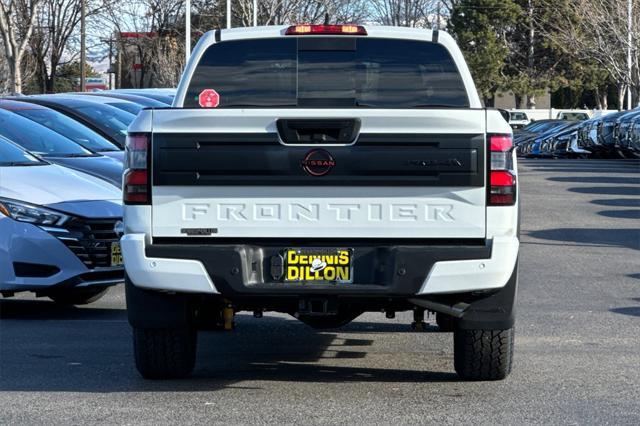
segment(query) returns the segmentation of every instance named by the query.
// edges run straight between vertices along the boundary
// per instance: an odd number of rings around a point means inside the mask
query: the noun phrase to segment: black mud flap
[[[518,260],[510,278],[505,286],[497,292],[491,294],[484,298],[473,301],[458,320],[457,326],[462,329],[475,330],[505,330],[513,327],[515,320],[515,303],[517,290],[518,272]]]
[[[174,328],[188,325],[191,319],[192,313],[192,309],[190,309],[189,298],[187,294],[172,293],[172,294],[143,289],[134,285],[129,278],[125,275],[125,290],[128,319],[131,326],[139,328]]]

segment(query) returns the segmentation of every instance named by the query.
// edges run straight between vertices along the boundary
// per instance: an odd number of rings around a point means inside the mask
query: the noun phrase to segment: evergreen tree
[[[507,36],[509,44],[509,54],[506,65],[507,85],[516,97],[516,108],[524,107],[519,103],[526,99],[526,108],[536,108],[535,97],[550,89],[555,91],[560,83],[557,69],[562,59],[562,55],[550,45],[544,34],[548,32],[546,27],[549,19],[553,19],[553,12],[547,7],[543,0],[513,0],[521,9],[513,27]],[[567,0],[557,0],[559,5]]]
[[[54,89],[55,93],[76,91],[79,87],[80,71],[80,61],[79,60],[67,63],[66,63],[59,66],[56,71],[56,77],[57,77]],[[88,62],[85,67],[86,71],[86,77],[97,77],[100,75],[91,66]]]
[[[470,68],[479,93],[487,106],[493,106],[496,92],[508,88],[509,79],[505,73],[505,67],[510,53],[508,36],[512,31],[522,13],[521,8],[512,0],[455,0],[452,6],[450,19],[447,28],[457,40],[460,47]]]

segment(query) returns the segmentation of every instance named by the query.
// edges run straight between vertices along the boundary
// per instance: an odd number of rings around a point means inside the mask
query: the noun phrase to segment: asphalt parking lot
[[[439,333],[434,326],[422,334],[410,331],[410,314],[401,314],[391,321],[382,314],[367,314],[339,331],[317,332],[283,315],[267,315],[260,320],[241,313],[235,333],[201,333],[197,367],[192,379],[169,382],[143,381],[134,368],[122,286],[114,289],[98,303],[79,308],[65,308],[29,296],[0,300],[0,423],[84,424],[89,423],[307,423],[477,423],[486,424],[563,423],[640,424],[640,163],[629,160],[526,160],[521,162],[522,236],[515,364],[513,373],[505,382],[460,382],[452,369],[452,334]]]

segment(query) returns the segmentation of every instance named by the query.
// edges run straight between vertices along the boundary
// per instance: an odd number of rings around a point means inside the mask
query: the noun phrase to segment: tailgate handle
[[[360,131],[360,119],[340,119],[336,120],[316,119],[278,119],[276,122],[278,131],[280,138],[285,144],[302,145],[342,144],[347,145],[354,143]]]

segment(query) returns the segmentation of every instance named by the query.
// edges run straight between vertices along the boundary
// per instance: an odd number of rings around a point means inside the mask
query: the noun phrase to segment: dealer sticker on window
[[[302,249],[290,248],[285,251],[285,281],[292,283],[353,283],[352,259],[353,249],[329,249],[325,248],[313,249]]]

